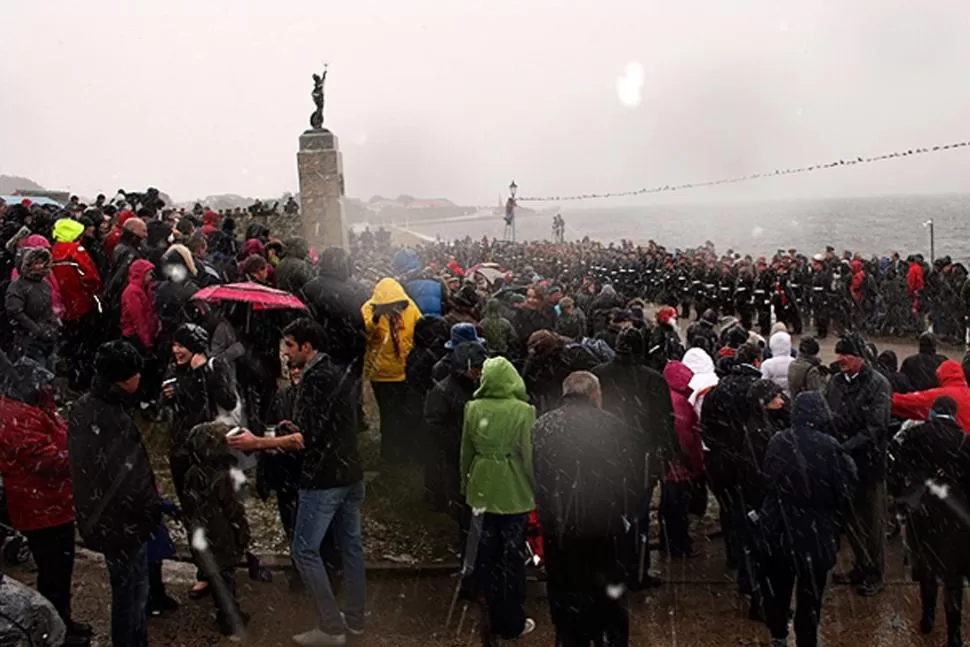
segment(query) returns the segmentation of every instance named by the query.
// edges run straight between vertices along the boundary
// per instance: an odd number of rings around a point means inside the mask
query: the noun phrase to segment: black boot
[[[155,563],[149,564],[149,595],[148,610],[150,616],[157,617],[177,610],[179,606],[178,601],[174,599],[167,594],[162,576],[162,563]]]
[[[93,632],[92,628],[88,625],[72,621],[66,622],[66,635],[64,643],[65,647],[88,647],[91,643]]]
[[[944,591],[944,607],[947,626],[947,647],[963,647],[962,634],[962,608],[963,586],[962,581],[955,585],[947,585]]]
[[[922,613],[920,623],[920,632],[925,635],[932,633],[935,623],[938,585],[935,576],[923,577],[919,582]]]

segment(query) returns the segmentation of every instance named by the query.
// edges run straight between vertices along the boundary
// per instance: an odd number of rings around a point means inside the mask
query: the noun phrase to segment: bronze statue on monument
[[[314,85],[311,96],[316,107],[315,111],[310,115],[310,124],[312,129],[317,130],[323,129],[324,117],[324,106],[325,102],[324,87],[328,66],[325,62],[322,74],[313,74]]]

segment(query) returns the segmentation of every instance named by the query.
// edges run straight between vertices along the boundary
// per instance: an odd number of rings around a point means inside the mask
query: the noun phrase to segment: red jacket
[[[860,301],[864,298],[863,289],[865,278],[863,262],[857,259],[852,261],[851,266],[853,272],[850,283],[850,291],[851,295],[856,302]]]
[[[40,530],[69,523],[75,520],[73,492],[70,479],[66,423],[54,413],[5,396],[0,398],[0,471],[3,475],[5,495],[12,525],[20,531]]]
[[[940,396],[949,396],[957,403],[957,422],[965,433],[970,433],[970,389],[961,365],[957,361],[947,360],[940,364],[936,372],[940,387],[918,392],[906,394],[893,394],[892,399],[892,415],[896,417],[924,421],[928,419],[929,413],[934,402]]]
[[[123,230],[123,226],[130,218],[134,217],[134,213],[127,209],[122,211],[119,215],[117,223],[107,235],[102,245],[102,249],[109,262],[112,262],[114,250],[120,240]]]
[[[100,292],[102,285],[98,271],[90,255],[79,242],[59,242],[52,247],[52,273],[58,284],[64,308],[63,321],[75,321],[82,318],[95,308],[97,296]]]
[[[909,295],[912,298],[918,297],[918,292],[923,290],[925,286],[923,267],[917,262],[915,261],[910,263],[907,275],[907,280]]]
[[[146,349],[152,348],[159,328],[159,320],[155,309],[152,291],[144,282],[147,273],[155,268],[149,260],[139,259],[133,262],[129,270],[129,281],[122,295],[121,302],[121,328],[123,337],[137,337]]]
[[[683,459],[683,465],[673,465],[665,478],[669,481],[684,481],[701,476],[704,471],[703,451],[698,418],[695,410],[688,400],[691,390],[688,385],[693,375],[692,371],[681,362],[674,360],[669,362],[664,369],[663,375],[669,386],[674,415],[674,423]]]

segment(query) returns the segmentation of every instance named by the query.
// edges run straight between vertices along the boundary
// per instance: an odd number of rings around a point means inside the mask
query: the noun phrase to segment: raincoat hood
[[[769,347],[773,357],[786,357],[791,355],[791,338],[788,332],[776,332],[769,338]]]
[[[40,404],[42,392],[53,384],[54,375],[36,362],[23,356],[14,364],[6,370],[3,376],[3,395],[8,398],[33,406]]]
[[[833,415],[822,394],[815,391],[807,391],[798,395],[795,399],[794,407],[791,420],[793,429],[797,432],[802,431],[814,430],[824,433],[831,434],[833,422]]]
[[[55,222],[53,228],[53,237],[56,242],[67,243],[73,242],[79,238],[83,233],[85,228],[83,224],[72,219],[66,218],[62,218]]]
[[[417,270],[420,266],[420,264],[417,253],[412,249],[403,249],[394,254],[392,265],[392,269],[396,274],[401,275]]]
[[[499,316],[501,313],[501,306],[500,302],[496,299],[493,298],[488,300],[486,304],[485,311],[486,316]]]
[[[437,348],[442,347],[449,338],[450,334],[450,330],[447,322],[441,317],[433,315],[424,315],[416,322],[414,330],[414,342],[416,347],[427,348]]]
[[[388,305],[396,303],[411,301],[404,289],[398,281],[392,278],[383,278],[375,287],[370,301],[372,305]]]
[[[498,399],[517,399],[523,402],[529,402],[524,381],[511,363],[503,357],[497,357],[486,360],[483,367],[480,386],[473,396],[477,399],[485,398]]]
[[[663,372],[663,376],[672,390],[685,396],[690,395],[690,389],[689,385],[693,375],[692,371],[682,362],[675,360],[671,360],[666,365]]]
[[[295,237],[287,240],[284,244],[285,256],[291,258],[303,260],[306,259],[309,253],[309,247],[308,242],[304,239],[299,237]]]
[[[690,404],[695,405],[699,396],[718,384],[719,379],[715,371],[715,367],[712,359],[706,352],[699,348],[692,348],[687,350],[681,361],[693,374],[689,382],[690,393],[688,397]]]
[[[351,265],[350,256],[343,248],[337,247],[328,247],[321,253],[319,261],[320,273],[324,276],[328,276],[343,281],[349,280],[351,273]]]
[[[241,255],[243,259],[247,258],[252,255],[258,255],[264,257],[266,256],[264,243],[257,238],[250,238],[244,243]]]
[[[967,388],[968,384],[962,367],[958,362],[951,360],[945,360],[937,369],[936,374],[941,387],[960,387]]]
[[[137,259],[132,264],[129,270],[129,285],[143,286],[145,277],[149,272],[154,270],[154,266],[150,261],[143,259]]]

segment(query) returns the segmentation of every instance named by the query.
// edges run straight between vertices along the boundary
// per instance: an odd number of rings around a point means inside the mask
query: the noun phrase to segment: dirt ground
[[[747,619],[730,577],[724,570],[720,540],[699,546],[699,555],[689,560],[658,561],[653,564],[667,583],[660,589],[631,598],[631,646],[657,645],[710,647],[768,645],[767,629]],[[368,618],[366,635],[348,644],[379,647],[470,647],[479,645],[480,609],[459,604],[449,627],[444,625],[455,581],[449,576],[393,577],[370,574],[368,578]],[[887,563],[892,583],[878,598],[862,599],[845,587],[834,587],[827,594],[821,633],[825,647],[858,647],[864,645],[907,647],[941,645],[944,641],[941,625],[929,639],[918,634],[918,590],[904,578],[901,543],[897,540],[891,544]],[[313,614],[306,597],[289,593],[286,572],[277,572],[272,583],[251,582],[240,569],[238,579],[242,608],[253,615],[245,643],[265,647],[290,645],[290,636],[313,626]],[[170,593],[184,602],[172,617],[150,620],[151,644],[173,647],[192,647],[229,642],[215,633],[211,601],[188,601],[186,594],[194,578],[194,566],[167,562],[164,573]],[[98,633],[100,647],[107,645],[110,594],[102,559],[85,551],[79,556],[75,574],[75,613],[79,619],[93,624]],[[539,625],[534,634],[515,644],[524,646],[552,646],[555,640],[541,583],[531,583],[526,609]],[[10,574],[32,585],[33,574],[22,570]]]

